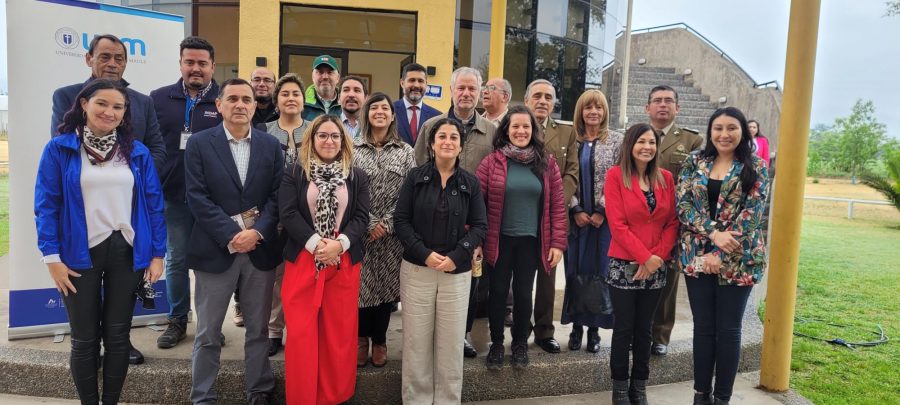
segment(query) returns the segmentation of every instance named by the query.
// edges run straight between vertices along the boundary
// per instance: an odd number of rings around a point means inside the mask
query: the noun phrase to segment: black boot
[[[588,328],[587,336],[587,342],[586,351],[593,353],[598,353],[600,349],[600,342],[601,338],[599,337],[598,328]]]
[[[713,404],[711,400],[710,393],[695,392],[694,396],[693,405],[711,405]]]
[[[581,349],[582,345],[583,333],[583,329],[581,325],[573,325],[573,329],[569,336],[568,347],[570,351],[577,351]]]
[[[628,391],[628,396],[630,400],[631,405],[648,405],[646,393],[646,386],[647,380],[643,380],[631,379],[631,384]]]
[[[712,404],[715,405],[729,405],[729,402],[730,401],[721,399],[714,397],[713,396],[713,400]]]
[[[612,403],[614,405],[630,405],[629,392],[629,382],[626,380],[613,380]]]

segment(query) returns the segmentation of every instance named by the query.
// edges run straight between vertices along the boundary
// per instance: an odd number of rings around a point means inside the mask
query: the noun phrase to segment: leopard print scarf
[[[111,160],[115,156],[119,146],[117,139],[117,134],[115,130],[104,136],[96,136],[86,125],[83,129],[82,140],[82,144],[88,156],[89,160],[92,165],[100,165]]]
[[[345,180],[343,176],[342,164],[340,159],[329,164],[316,162],[312,162],[310,172],[313,183],[318,187],[319,191],[315,204],[315,209],[314,226],[317,233],[320,237],[332,239],[335,237],[336,229],[337,193],[337,189],[344,184]],[[315,261],[317,272],[327,266],[317,260]]]

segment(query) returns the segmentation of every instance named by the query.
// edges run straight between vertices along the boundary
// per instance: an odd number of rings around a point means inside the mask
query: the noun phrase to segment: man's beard
[[[201,90],[206,87],[202,82],[197,82],[189,81],[187,86],[195,90]]]
[[[258,103],[264,104],[268,104],[272,102],[272,96],[267,95],[261,96],[257,95],[256,97],[255,95],[255,101]]]
[[[407,92],[405,96],[406,96],[407,100],[413,103],[418,103],[423,97],[423,93],[421,92]]]

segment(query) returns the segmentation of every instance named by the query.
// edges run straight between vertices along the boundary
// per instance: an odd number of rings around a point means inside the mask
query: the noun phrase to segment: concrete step
[[[662,73],[658,72],[634,70],[629,70],[629,78],[650,78],[664,80],[678,80],[685,79],[685,76],[681,73]]]
[[[693,82],[684,80],[680,78],[678,79],[660,79],[654,78],[634,77],[629,79],[629,83],[632,85],[646,85],[653,86],[666,85],[675,88],[680,88],[692,86]]]
[[[701,94],[701,90],[693,87],[688,87],[686,88],[676,88],[679,98],[679,104],[683,101],[693,101],[710,102],[709,96]],[[634,86],[629,86],[628,96],[629,100],[634,99],[641,99],[641,105],[646,104],[648,95],[653,86],[641,85]],[[619,89],[615,87],[608,96],[610,100],[618,100],[619,94]]]
[[[706,101],[686,100],[679,96],[679,107],[682,109],[688,108],[693,109],[704,109],[709,108],[715,110],[717,107],[717,103]],[[646,96],[638,98],[628,98],[627,100],[629,108],[634,107],[640,107],[642,110],[647,103]],[[619,100],[618,97],[614,98],[610,96],[610,108],[613,109],[613,107],[618,108],[618,104]]]
[[[713,108],[702,108],[698,109],[692,108],[687,108],[681,107],[679,111],[678,116],[680,118],[684,116],[707,117],[711,116],[715,109]],[[645,110],[644,106],[628,106],[626,109],[626,114],[630,115],[641,114],[645,114]]]
[[[629,69],[630,72],[641,72],[664,73],[668,73],[672,74],[676,73],[676,69],[667,67],[656,67],[636,65],[632,65]]]
[[[611,389],[609,362],[611,331],[601,330],[601,350],[598,354],[566,351],[571,326],[557,324],[555,335],[563,347],[561,354],[549,354],[532,344],[529,349],[530,366],[524,370],[514,370],[508,365],[499,372],[488,371],[483,364],[490,340],[486,319],[477,319],[471,338],[479,353],[479,358],[464,360],[463,402],[567,395],[607,391]],[[18,395],[69,398],[76,397],[68,366],[70,342],[55,344],[48,337],[10,341],[0,338],[0,392]],[[130,367],[121,401],[135,403],[184,403],[189,400],[191,381],[191,348],[196,326],[192,322],[188,328],[188,338],[173,349],[156,349],[155,342],[160,333],[146,328],[135,328],[132,332],[132,343],[146,355],[146,364]],[[357,370],[356,396],[348,402],[354,404],[400,404],[401,398],[402,325],[399,312],[392,316],[388,337],[389,360],[386,367],[379,369],[368,367]],[[678,311],[668,356],[651,358],[651,384],[668,384],[692,379],[692,320],[683,282],[679,284]],[[221,404],[243,404],[246,400],[243,391],[243,341],[244,329],[235,327],[231,321],[233,308],[230,304],[223,330],[227,343],[222,352],[221,367],[216,386]],[[741,372],[758,370],[762,330],[754,305],[747,305],[742,331]],[[284,403],[284,354],[271,357],[276,379],[276,394],[278,403]],[[4,309],[0,314],[0,335],[6,335],[9,314]],[[559,319],[563,290],[557,290],[556,319]],[[8,294],[0,294],[0,309],[8,308]],[[508,328],[506,342],[511,342]]]

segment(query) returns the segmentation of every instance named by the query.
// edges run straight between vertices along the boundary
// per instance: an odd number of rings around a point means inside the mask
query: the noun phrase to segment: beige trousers
[[[272,297],[271,312],[268,324],[268,335],[270,339],[272,338],[279,339],[283,337],[283,332],[285,328],[285,323],[284,314],[281,296],[282,281],[283,281],[285,269],[285,264],[283,262],[275,268],[275,279]]]
[[[465,332],[467,309],[471,279],[471,272],[459,274],[448,274],[427,267],[417,266],[404,260],[400,269],[400,290],[403,327],[402,396],[403,403],[409,405],[429,405],[460,404],[463,378],[463,340]]]

